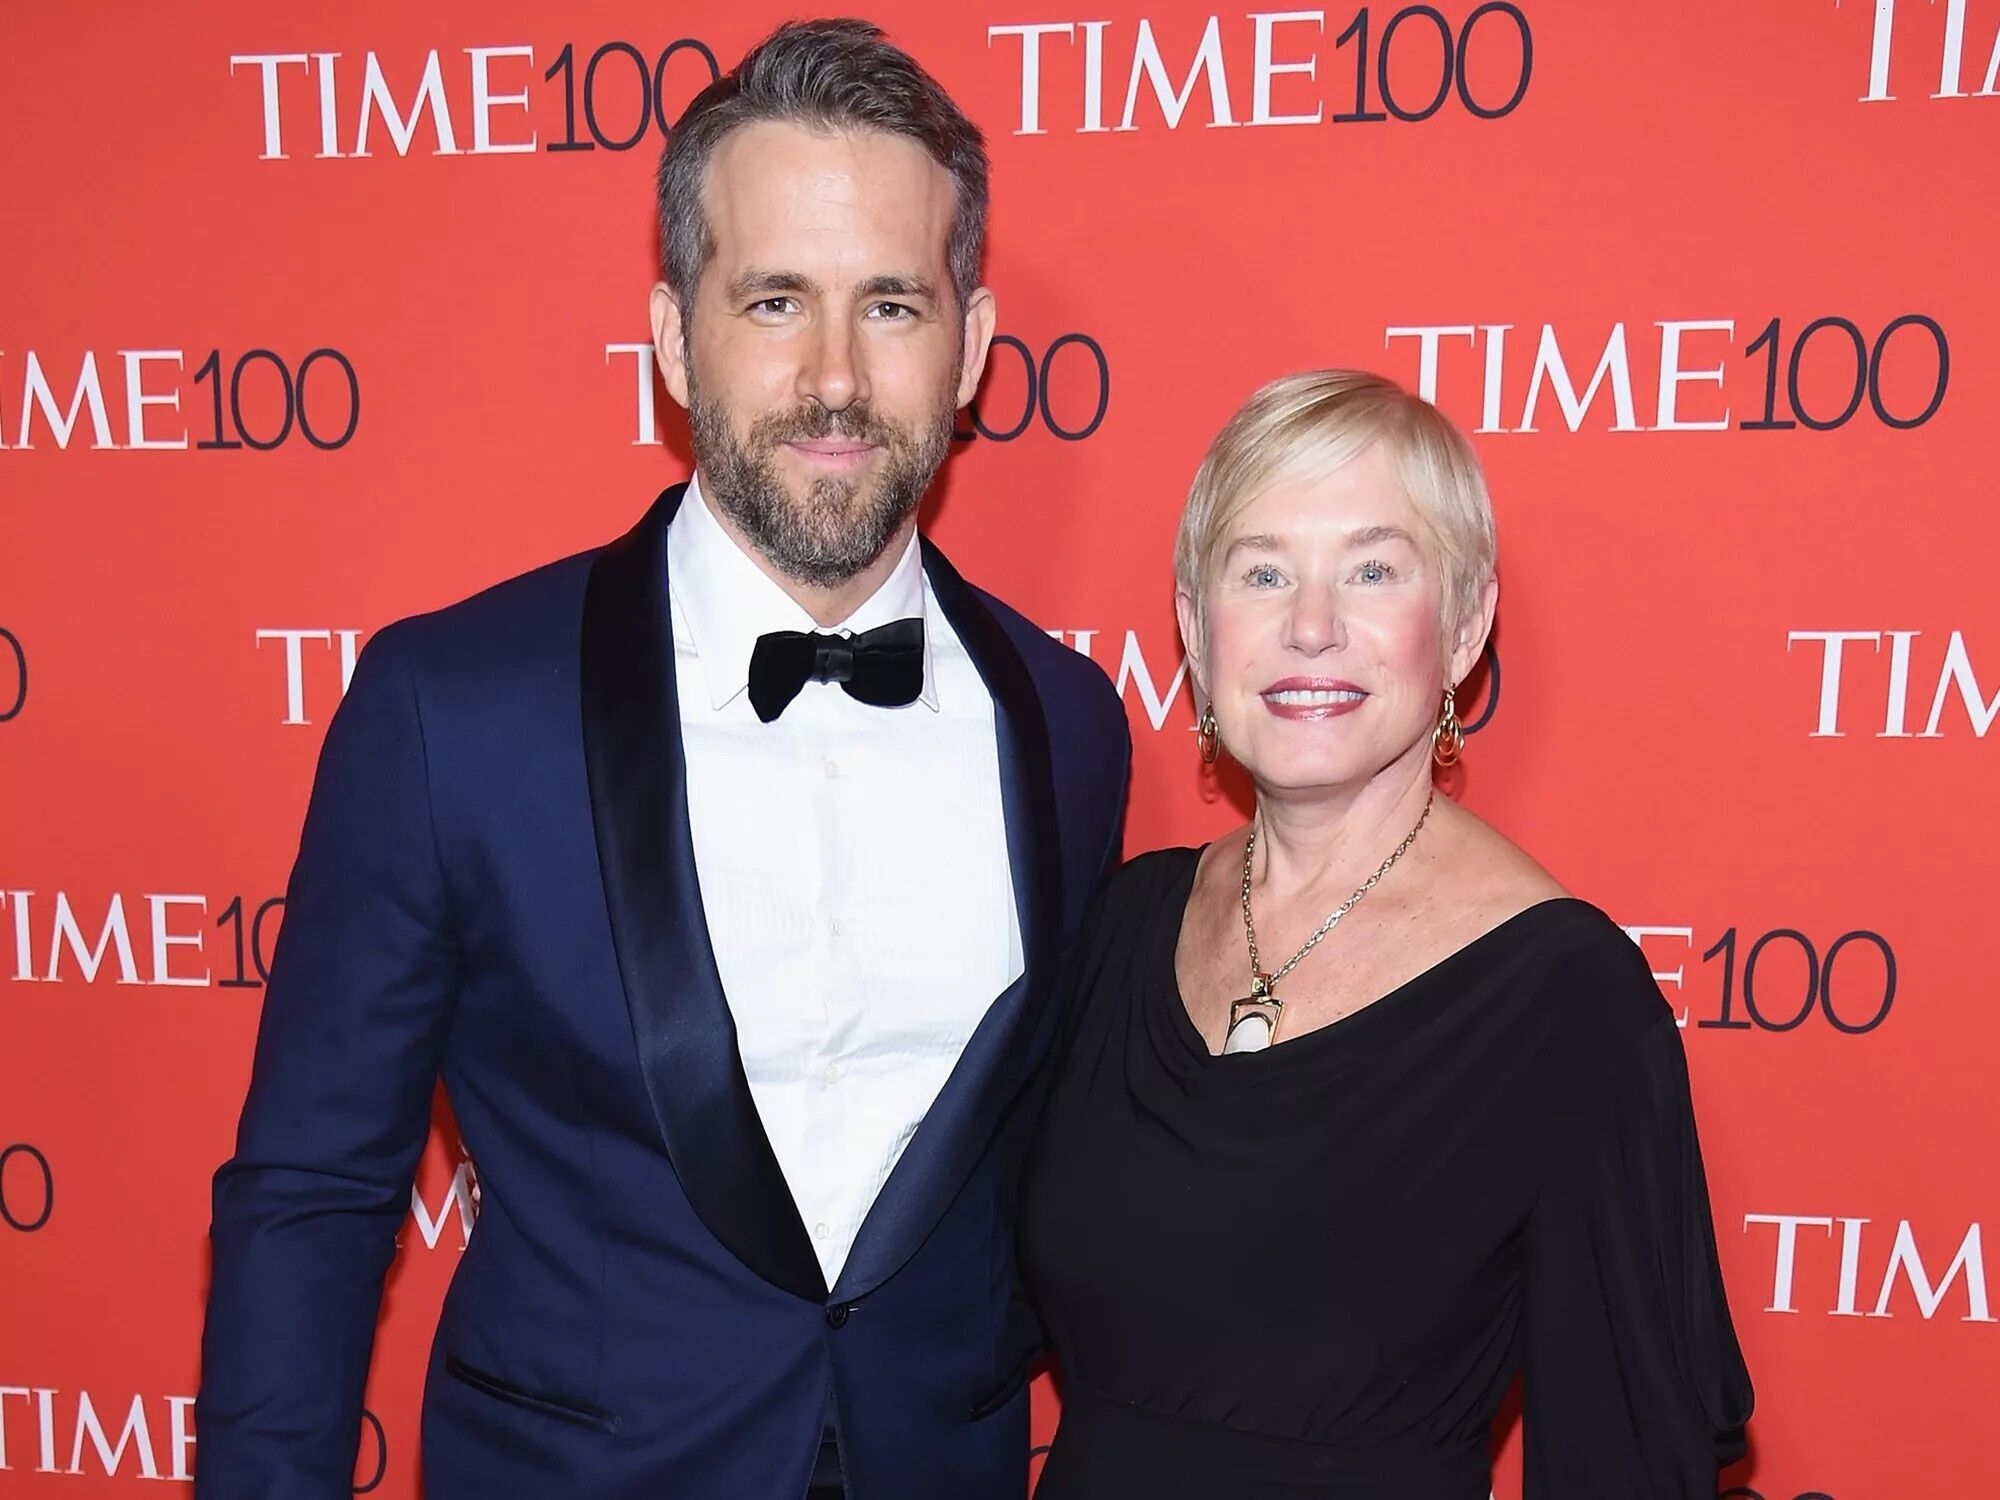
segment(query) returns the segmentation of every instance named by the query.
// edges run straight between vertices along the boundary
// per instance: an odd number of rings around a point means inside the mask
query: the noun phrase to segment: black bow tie
[[[778,631],[760,636],[753,651],[748,674],[748,696],[760,720],[767,723],[777,719],[809,680],[838,682],[851,697],[874,706],[903,706],[917,699],[922,690],[924,667],[924,624],[913,616],[852,636],[821,632]]]

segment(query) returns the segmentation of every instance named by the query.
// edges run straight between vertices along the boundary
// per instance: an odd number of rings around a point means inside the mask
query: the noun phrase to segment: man
[[[500,1496],[1018,1500],[1026,1485],[1026,1369],[1036,1338],[1015,1298],[1010,1216],[1020,1153],[1055,1022],[1053,979],[1067,937],[1118,851],[1129,740],[1118,700],[1098,670],[965,582],[916,530],[916,509],[984,366],[995,303],[977,279],[987,193],[983,143],[939,86],[869,25],[828,21],[783,27],[690,106],[660,164],[666,279],[652,294],[656,347],[669,392],[689,409],[697,468],[622,539],[374,636],[328,735],[292,881],[235,1157],[217,1175],[199,1419],[201,1496],[346,1496],[379,1300],[440,1074],[481,1177],[481,1216],[447,1296],[427,1380],[422,1455],[429,1500]]]

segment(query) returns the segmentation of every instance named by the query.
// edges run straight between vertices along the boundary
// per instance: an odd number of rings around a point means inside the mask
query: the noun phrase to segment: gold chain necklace
[[[1231,1003],[1222,1054],[1262,1051],[1275,1043],[1283,1012],[1283,1001],[1274,993],[1277,982],[1290,972],[1386,874],[1412,845],[1427,820],[1436,796],[1433,788],[1417,822],[1376,871],[1336,908],[1287,961],[1271,974],[1261,969],[1250,896],[1257,831],[1253,822],[1246,844],[1241,890],[1241,903],[1252,978],[1251,994]]]

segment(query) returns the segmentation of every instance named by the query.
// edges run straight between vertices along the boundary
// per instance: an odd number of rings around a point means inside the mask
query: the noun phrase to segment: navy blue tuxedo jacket
[[[1088,899],[1119,855],[1130,740],[1120,702],[1101,671],[962,579],[927,542],[923,561],[935,596],[991,690],[1025,976],[995,999],[869,1214],[835,1287],[828,1287],[754,1109],[705,926],[687,813],[664,558],[676,486],[623,539],[374,635],[326,737],[277,947],[235,1154],[216,1176],[195,1487],[204,1500],[346,1500],[382,1290],[441,1076],[480,1181],[480,1215],[446,1298],[427,1375],[421,1449],[428,1500],[535,1495],[571,1500],[798,1500],[831,1411],[855,1500],[1020,1500],[1026,1484],[1026,1371],[1037,1343],[1033,1317],[1016,1297],[1011,1218],[1020,1155],[1056,1017],[1054,979]]]

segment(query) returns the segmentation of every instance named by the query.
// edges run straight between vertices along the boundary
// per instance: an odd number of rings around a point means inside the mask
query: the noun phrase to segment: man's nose
[[[828,410],[841,411],[868,395],[862,348],[853,328],[845,319],[822,321],[816,328],[799,372],[798,387],[800,395],[810,397]]]

